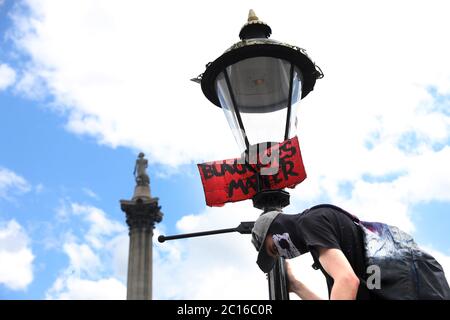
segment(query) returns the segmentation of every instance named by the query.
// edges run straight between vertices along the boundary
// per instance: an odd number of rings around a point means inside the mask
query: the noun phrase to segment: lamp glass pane
[[[244,138],[245,134],[243,130],[241,130],[238,122],[236,113],[234,109],[233,103],[228,88],[224,73],[222,71],[216,79],[216,90],[220,104],[231,129],[235,139],[241,152],[246,151],[246,146]]]
[[[302,76],[298,69],[294,68],[293,82],[292,84],[293,88],[292,90],[291,111],[289,123],[289,129],[288,138],[294,137],[297,133],[297,114],[302,94]]]
[[[226,68],[216,79],[216,89],[220,103],[241,151],[245,151],[245,134],[250,144],[256,144],[264,142],[284,142],[287,114],[287,108],[290,85],[290,76],[291,62],[271,57],[255,57],[240,61]],[[291,112],[288,123],[289,129],[289,138],[296,134],[295,126],[297,109],[297,103],[301,98],[301,74],[298,68],[294,67],[292,90]],[[235,108],[239,111],[245,132],[241,130]],[[225,73],[227,73],[234,99],[235,107],[228,85]]]
[[[284,141],[285,130],[287,114],[287,108],[283,108],[272,112],[256,113],[241,113],[241,117],[244,124],[246,134],[250,144],[256,144],[266,142],[280,142]]]

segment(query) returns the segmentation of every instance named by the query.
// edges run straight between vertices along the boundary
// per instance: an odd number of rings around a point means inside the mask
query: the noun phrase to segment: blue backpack
[[[355,216],[336,206],[326,204],[313,207],[329,207],[338,210],[351,218],[362,230],[364,235],[365,257],[367,266],[375,266],[379,267],[380,273],[380,284],[379,288],[369,289],[378,297],[382,299],[397,300],[450,300],[450,289],[442,267],[431,255],[420,249],[411,236],[396,227],[382,223],[361,221]],[[367,278],[359,280],[366,282]]]

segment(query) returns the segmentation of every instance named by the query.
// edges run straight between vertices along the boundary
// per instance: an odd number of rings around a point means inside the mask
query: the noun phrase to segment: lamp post
[[[267,150],[272,143],[279,143],[294,136],[296,131],[298,102],[313,90],[316,80],[322,78],[323,74],[307,55],[304,49],[274,40],[270,39],[271,29],[267,24],[259,20],[254,11],[250,10],[247,23],[243,26],[239,34],[241,40],[233,45],[219,57],[207,65],[205,72],[192,80],[201,84],[202,91],[208,100],[218,107],[222,108],[240,150],[248,161],[251,150],[257,150],[258,156],[263,151]],[[265,213],[272,210],[280,210],[289,204],[289,193],[284,190],[266,190],[258,183],[258,189],[256,194],[253,198],[253,205]],[[270,299],[288,299],[283,261],[279,258],[273,270],[268,274]]]

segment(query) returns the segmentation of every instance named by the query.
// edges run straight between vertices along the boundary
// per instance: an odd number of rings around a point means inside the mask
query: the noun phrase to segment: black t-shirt
[[[329,295],[333,284],[333,278],[329,276],[320,264],[319,259],[319,248],[333,248],[340,249],[345,255],[357,276],[361,279],[366,279],[366,269],[363,234],[359,226],[348,216],[336,207],[329,205],[324,205],[311,208],[299,214],[280,214],[273,222],[268,232],[274,234],[278,241],[277,242],[278,249],[285,251],[280,255],[290,258],[303,253],[310,252],[314,260],[316,268],[319,268],[326,277]],[[374,299],[374,298],[366,286],[364,281],[360,281],[360,286],[357,295],[358,300]]]

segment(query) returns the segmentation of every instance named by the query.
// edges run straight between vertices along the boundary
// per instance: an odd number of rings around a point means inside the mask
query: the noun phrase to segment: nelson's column
[[[152,244],[153,230],[155,226],[155,221],[159,223],[162,219],[163,215],[158,204],[158,198],[152,198],[150,192],[150,180],[146,170],[148,162],[143,153],[140,153],[136,162],[134,172],[136,183],[134,194],[131,200],[120,200],[121,208],[126,214],[126,221],[129,227],[129,234],[130,235],[127,284],[127,300],[152,300]]]

